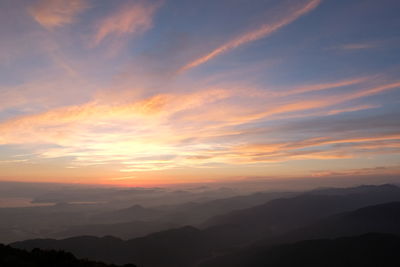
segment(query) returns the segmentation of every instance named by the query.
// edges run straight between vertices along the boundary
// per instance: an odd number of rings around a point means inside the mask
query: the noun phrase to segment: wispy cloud
[[[95,120],[99,126],[114,122],[123,124],[129,121],[136,121],[135,125],[142,121],[144,127],[156,124],[162,124],[165,119],[174,114],[189,109],[200,107],[205,104],[209,104],[232,95],[230,91],[219,89],[211,89],[188,94],[158,94],[148,98],[134,101],[117,105],[112,105],[95,101],[89,102],[82,105],[71,106],[54,109],[37,114],[23,116],[8,120],[0,124],[0,144],[4,144],[12,142],[16,143],[35,142],[41,143],[62,141],[68,132],[74,131],[74,128],[66,129],[72,125],[87,127]],[[18,128],[21,133],[29,131],[36,132],[36,141],[31,135],[31,138],[23,138],[24,134],[18,134],[13,136],[12,132]],[[52,128],[52,132],[41,136],[41,131],[45,131]],[[147,119],[154,120],[146,123]],[[66,134],[61,134],[64,129]]]
[[[285,114],[294,118],[303,112],[308,112],[318,109],[318,116],[325,116],[375,107],[367,104],[346,108],[336,108],[338,104],[391,90],[400,87],[399,82],[372,86],[366,89],[354,89],[350,92],[335,95],[329,98],[313,97],[300,101],[285,94],[274,96],[260,92],[253,88],[233,90],[231,86],[203,89],[193,92],[156,94],[150,97],[130,100],[122,99],[120,103],[109,103],[99,99],[80,105],[64,107],[33,115],[27,115],[8,120],[0,124],[0,144],[56,144],[56,148],[37,150],[36,155],[46,158],[73,157],[72,166],[78,167],[111,163],[120,165],[120,170],[125,172],[140,171],[138,172],[201,166],[205,167],[211,164],[246,164],[276,162],[305,159],[342,159],[355,157],[361,153],[399,153],[399,135],[383,133],[379,135],[352,134],[354,136],[340,136],[321,135],[306,139],[296,138],[275,142],[252,144],[252,139],[263,134],[245,130],[247,125],[256,121],[264,122],[273,121],[275,116]],[[303,86],[287,89],[291,92],[303,93],[327,87],[344,88],[349,85],[356,85],[356,81],[365,81],[358,78],[322,84],[311,84],[308,90]],[[251,108],[245,103],[252,102]],[[245,94],[249,91],[255,94]]]
[[[349,108],[334,109],[327,112],[328,115],[335,115],[341,113],[350,112],[359,111],[363,110],[376,108],[381,107],[378,105],[358,105],[360,106],[347,107]]]
[[[187,64],[181,68],[178,72],[183,72],[190,69],[198,66],[205,63],[214,58],[220,55],[245,44],[258,40],[267,36],[275,32],[281,28],[291,23],[300,17],[306,14],[316,8],[320,4],[321,0],[310,0],[307,4],[291,13],[283,17],[275,23],[265,24],[258,28],[240,35],[229,41],[217,48],[195,60]]]
[[[323,83],[310,85],[300,86],[296,86],[296,87],[292,89],[284,90],[283,92],[275,93],[275,95],[280,96],[286,96],[305,93],[320,91],[331,89],[348,86],[359,84],[368,81],[375,77],[371,77],[365,76],[367,77],[362,77],[360,78],[343,80],[329,83]]]
[[[86,0],[38,0],[34,5],[29,8],[29,12],[36,21],[44,27],[48,29],[52,29],[56,27],[64,26],[64,25],[72,23],[77,15],[88,7],[88,4]]]
[[[93,40],[94,45],[97,45],[105,39],[109,37],[119,37],[127,35],[133,37],[141,34],[150,29],[153,25],[153,18],[157,9],[161,6],[161,2],[141,1],[129,1],[107,16],[98,23]]]
[[[377,47],[377,44],[375,43],[352,43],[348,44],[345,44],[337,47],[338,49],[345,50],[362,50],[369,49]]]
[[[316,171],[312,173],[313,178],[314,177],[330,177],[349,176],[370,175],[378,175],[379,179],[381,175],[398,175],[400,171],[400,169],[398,165],[393,165],[391,166],[381,166],[370,168],[349,169],[340,171],[326,170]]]
[[[342,137],[319,137],[300,140],[263,144],[249,144],[237,146],[225,147],[219,150],[203,150],[201,155],[192,155],[189,159],[200,162],[220,162],[234,164],[248,164],[264,162],[266,163],[281,162],[292,160],[311,159],[317,159],[321,160],[328,159],[335,159],[354,158],[361,154],[369,154],[374,155],[379,154],[400,153],[400,135],[396,134],[390,135],[379,135],[350,138]],[[382,149],[384,146],[387,150]]]
[[[328,98],[326,97],[315,97],[308,99],[300,101],[297,100],[286,103],[279,103],[279,102],[264,112],[256,113],[249,115],[244,116],[243,119],[253,120],[257,120],[262,118],[269,117],[275,115],[296,112],[321,108],[330,107],[353,100],[354,100],[374,95],[399,88],[400,88],[400,82],[394,82],[372,87],[365,89],[357,90],[353,92],[341,94],[337,94]],[[297,91],[295,88],[293,91]]]
[[[384,41],[369,41],[371,42],[366,42],[352,43],[342,44],[331,47],[328,49],[338,50],[349,51],[366,50],[376,48],[384,43]]]

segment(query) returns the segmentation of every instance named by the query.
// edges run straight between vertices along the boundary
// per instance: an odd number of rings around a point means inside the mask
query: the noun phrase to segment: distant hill
[[[232,259],[241,258],[241,255],[250,255],[256,251],[267,250],[272,246],[277,244],[297,242],[302,240],[306,240],[326,238],[334,238],[346,236],[355,236],[373,232],[378,233],[384,233],[400,235],[400,202],[393,202],[366,207],[354,211],[342,213],[325,218],[315,223],[288,232],[278,236],[270,237],[265,238],[247,246],[237,249],[232,252],[219,255],[214,255],[214,262],[224,261],[224,259]]]
[[[227,197],[221,190],[223,198],[216,200],[206,200],[174,205],[169,205],[167,201],[163,206],[144,207],[140,205],[133,205],[123,208],[127,203],[126,202],[110,204],[100,203],[74,203],[59,203],[51,206],[37,207],[0,208],[0,243],[10,243],[22,240],[40,238],[66,238],[83,235],[103,236],[110,235],[125,239],[129,239],[146,235],[151,233],[188,225],[199,225],[209,218],[221,214],[237,209],[249,207],[263,203],[274,198],[288,196],[293,193],[265,192],[233,197]],[[176,192],[176,194],[189,194]]]
[[[357,194],[371,192],[375,191],[377,192],[383,190],[385,190],[385,192],[392,192],[396,193],[397,192],[399,187],[395,185],[391,184],[384,184],[380,185],[362,185],[354,187],[348,187],[344,188],[340,187],[324,188],[320,188],[309,191],[309,193],[315,194],[330,195],[338,195]]]
[[[398,234],[400,235],[400,202],[393,202],[370,206],[353,211],[343,213],[325,218],[317,222],[302,228],[286,233],[281,239],[297,240],[319,238],[332,238],[350,235],[357,235],[372,232],[376,232]]]
[[[116,223],[136,221],[141,221],[145,220],[146,221],[150,220],[157,219],[162,215],[162,211],[155,209],[145,208],[140,205],[134,205],[128,208],[115,210],[93,215],[90,218],[91,221],[95,221],[105,223]]]
[[[400,237],[395,235],[375,233],[371,233],[360,236],[348,237],[344,237],[332,240],[326,239],[303,241],[291,244],[287,244],[266,248],[258,248],[229,256],[211,259],[197,265],[197,267],[263,267],[267,266],[280,267],[310,266],[337,267],[356,267],[360,266],[389,267],[395,267],[400,266],[400,257],[398,257],[398,252],[400,248]]]
[[[112,223],[116,223],[138,221],[153,221],[171,223],[178,225],[198,225],[202,223],[206,220],[212,217],[235,210],[246,208],[261,204],[273,199],[292,196],[296,194],[291,192],[259,192],[251,194],[198,202],[188,202],[183,204],[159,206],[150,208],[138,205],[134,205],[128,208],[121,209],[95,214],[89,217],[92,222]]]
[[[178,227],[176,224],[153,221],[132,221],[132,222],[109,224],[92,224],[72,226],[66,228],[65,230],[50,234],[50,237],[55,238],[66,238],[76,236],[80,236],[87,235],[100,237],[103,236],[113,236],[124,239],[130,239],[147,235],[151,233],[162,231]]]
[[[162,217],[164,221],[179,223],[186,225],[200,225],[210,218],[233,211],[234,210],[242,209],[251,207],[265,203],[271,200],[286,197],[292,197],[301,193],[287,192],[258,192],[252,194],[219,199],[202,202],[191,202],[183,204],[170,208],[166,215]]]
[[[317,193],[313,192],[306,193],[295,197],[272,200],[264,204],[245,209],[235,211],[212,218],[205,223],[204,227],[227,225],[235,226],[241,229],[241,235],[247,234],[247,239],[242,241],[251,241],[255,239],[280,235],[286,232],[306,225],[331,215],[381,203],[400,201],[400,188],[392,185],[382,185],[380,186],[365,186],[348,189],[333,189],[322,190]]]
[[[193,266],[199,261],[220,254],[226,254],[232,251],[236,251],[240,248],[257,241],[270,242],[276,242],[286,234],[290,233],[295,236],[295,229],[315,224],[328,217],[338,213],[387,202],[400,201],[400,188],[392,186],[374,186],[360,192],[351,191],[347,194],[330,194],[326,195],[309,193],[291,198],[273,200],[258,206],[229,213],[209,221],[209,226],[201,230],[190,226],[164,231],[125,241],[110,237],[99,238],[91,237],[79,237],[60,240],[31,240],[13,243],[13,246],[21,248],[32,249],[36,247],[50,249],[60,249],[73,252],[77,257],[90,258],[112,263],[122,264],[131,262],[146,267],[188,267]],[[387,226],[391,222],[384,222],[385,218],[392,220],[390,214],[382,217],[382,222],[376,221],[377,226],[371,229],[383,229],[378,226]],[[340,229],[350,229],[342,233],[352,233],[347,218],[344,214],[343,225]],[[375,218],[372,214],[370,219],[366,218],[359,221],[367,223]],[[382,210],[382,214],[387,212],[392,213],[391,208]],[[321,226],[321,235],[325,226]],[[312,228],[308,229],[312,232]]]
[[[47,251],[36,249],[30,252],[6,246],[0,244],[0,266],[5,267],[72,267],[118,267],[117,265],[111,265],[99,262],[92,261],[88,260],[79,260],[70,253],[55,250]],[[125,265],[120,267],[136,267],[136,265],[130,264]]]

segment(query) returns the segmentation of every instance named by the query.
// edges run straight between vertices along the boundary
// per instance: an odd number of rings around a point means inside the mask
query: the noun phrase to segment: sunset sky
[[[400,1],[394,0],[112,0],[0,0],[0,180],[16,181],[67,182],[144,185],[252,179],[258,177],[320,177],[340,175],[387,174],[400,174]]]

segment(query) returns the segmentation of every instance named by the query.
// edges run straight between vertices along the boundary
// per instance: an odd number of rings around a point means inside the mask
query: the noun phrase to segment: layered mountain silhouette
[[[90,216],[90,220],[95,222],[110,223],[115,223],[139,221],[153,221],[183,225],[196,225],[202,223],[206,220],[217,215],[238,209],[247,208],[265,203],[266,202],[273,199],[292,196],[296,194],[292,192],[258,192],[249,195],[237,196],[200,202],[190,202],[182,204],[161,206],[150,208],[139,205],[134,205],[130,207],[101,213]]]
[[[37,207],[0,208],[0,243],[10,243],[22,240],[38,238],[66,238],[83,235],[91,235],[100,237],[110,235],[125,239],[130,239],[156,232],[188,225],[198,226],[211,217],[237,209],[250,207],[264,203],[272,199],[291,196],[300,193],[282,192],[261,192],[231,197],[223,197],[227,194],[222,194],[220,199],[209,198],[188,202],[181,202],[177,204],[170,204],[167,200],[164,205],[151,206],[133,205],[127,199],[121,202],[103,203],[58,203],[54,205]]]
[[[197,265],[197,267],[263,267],[267,266],[280,267],[308,266],[341,267],[369,266],[380,267],[391,267],[400,266],[400,260],[398,253],[400,246],[400,237],[395,235],[376,233],[371,233],[359,236],[345,237],[334,239],[325,239],[302,241],[291,244],[287,244],[266,248],[258,248],[228,257],[223,257],[205,261]]]
[[[244,209],[259,205],[274,199],[293,196],[299,194],[294,192],[258,192],[252,194],[219,199],[202,202],[191,202],[169,208],[168,211],[162,219],[166,221],[191,225],[199,225],[199,226],[212,217],[239,209]]]
[[[297,240],[319,238],[333,238],[343,236],[361,234],[371,232],[400,234],[400,202],[391,202],[358,209],[354,211],[343,213],[325,218],[317,222],[302,228],[291,231],[280,237],[284,242],[286,237],[291,240]]]
[[[138,237],[147,235],[151,233],[157,232],[174,228],[178,227],[178,225],[171,223],[167,223],[155,221],[132,221],[134,222],[103,224],[91,224],[83,225],[71,226],[61,231],[50,234],[52,238],[67,238],[73,236],[80,236],[84,235],[97,236],[99,237],[104,236],[112,236],[125,239],[130,239]]]
[[[400,202],[393,202],[366,207],[350,212],[341,213],[333,216],[330,216],[310,225],[276,236],[263,239],[249,245],[240,248],[233,252],[222,255],[214,255],[213,260],[219,263],[233,261],[240,259],[245,255],[250,255],[259,251],[266,251],[272,246],[277,244],[297,242],[303,240],[308,240],[324,238],[335,238],[345,236],[353,236],[371,233],[387,233],[400,235]]]
[[[348,189],[331,189],[321,190],[316,193],[312,192],[290,198],[285,198],[273,200],[264,204],[245,209],[235,211],[212,218],[204,224],[206,227],[226,225],[234,226],[240,229],[240,235],[245,238],[242,242],[253,241],[257,239],[276,236],[294,229],[299,228],[328,216],[338,213],[354,210],[359,208],[377,204],[396,201],[400,201],[400,188],[392,185],[382,185],[380,186],[364,186]]]
[[[124,209],[120,209],[113,211],[106,212],[94,215],[91,218],[92,221],[100,221],[104,223],[110,222],[111,223],[115,223],[128,222],[138,220],[147,220],[158,219],[161,215],[162,211],[155,209],[149,208],[145,208],[140,205],[134,205]]]
[[[130,239],[125,241],[114,237],[78,237],[61,240],[42,239],[13,243],[14,247],[32,249],[37,247],[45,249],[58,249],[70,251],[80,258],[87,258],[99,260],[111,263],[124,264],[133,262],[139,266],[148,267],[170,266],[179,267],[186,267],[193,266],[207,259],[216,259],[234,257],[239,254],[255,251],[255,248],[269,249],[271,245],[300,240],[340,236],[345,235],[357,235],[370,232],[399,233],[397,225],[399,225],[400,203],[388,203],[400,200],[400,188],[390,185],[368,186],[350,189],[326,189],[326,194],[321,190],[289,198],[273,200],[261,205],[228,213],[211,219],[200,229],[188,226],[156,233],[139,238]]]

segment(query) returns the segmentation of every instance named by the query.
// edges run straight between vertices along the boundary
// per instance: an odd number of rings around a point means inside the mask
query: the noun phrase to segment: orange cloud
[[[50,29],[72,23],[77,15],[88,7],[86,0],[39,0],[38,2],[29,8],[29,12],[36,21],[44,27]]]
[[[296,159],[320,159],[318,160],[353,158],[361,154],[376,154],[399,153],[399,149],[400,135],[395,134],[391,135],[369,136],[364,137],[346,138],[319,137],[296,141],[292,141],[264,144],[251,144],[228,147],[224,150],[220,151],[205,151],[203,156],[209,156],[212,161],[217,161],[236,164],[242,164],[264,162],[281,162]],[[192,154],[191,159],[208,161],[207,157],[202,158]],[[387,150],[382,150],[383,146]],[[345,146],[336,146],[340,144]],[[329,149],[325,147],[329,145]]]
[[[391,83],[374,87],[369,89],[359,91],[348,95],[343,98],[346,100],[351,100],[355,99],[369,96],[381,93],[387,91],[399,88],[400,86],[400,82],[393,82],[395,83]]]
[[[398,149],[399,135],[387,135],[369,136],[353,134],[354,138],[332,137],[318,137],[302,140],[288,140],[278,138],[276,142],[261,144],[247,144],[252,140],[251,136],[260,137],[258,132],[247,132],[248,123],[258,120],[265,122],[274,120],[274,116],[284,114],[296,116],[301,112],[331,107],[343,102],[397,88],[400,83],[394,82],[327,98],[316,97],[301,101],[285,97],[272,97],[250,88],[254,93],[246,95],[245,89],[232,87],[200,88],[193,92],[165,93],[142,99],[133,98],[113,99],[112,103],[103,98],[97,99],[82,105],[63,107],[32,115],[22,116],[0,123],[0,144],[53,144],[57,147],[36,150],[36,156],[45,158],[72,157],[73,161],[68,167],[79,168],[85,166],[111,164],[124,172],[161,170],[194,167],[206,167],[215,164],[229,164],[229,165],[278,162],[303,159],[338,159],[355,157],[361,153],[395,153]],[[366,104],[345,109],[335,109],[331,112],[322,110],[320,114],[326,115],[372,107]],[[356,84],[358,79],[332,83],[328,86],[344,86]],[[314,90],[329,87],[320,85],[309,85]],[[386,148],[379,148],[379,143]]]
[[[150,3],[150,1],[137,1],[133,2],[130,2],[122,6],[115,12],[111,14],[98,23],[97,29],[94,38],[94,45],[97,45],[106,38],[110,36],[120,36],[129,34],[130,35],[136,35],[141,34],[151,28],[153,24],[153,17],[155,13],[160,6],[160,2],[154,3]]]
[[[250,88],[246,91],[253,92],[247,95],[238,89],[235,97],[240,98],[243,103],[250,101],[252,105],[229,103],[219,103],[216,105],[208,105],[206,109],[198,110],[194,109],[181,115],[177,119],[188,122],[193,122],[193,127],[198,128],[200,124],[202,129],[198,129],[199,132],[218,133],[218,131],[227,127],[249,123],[255,121],[280,118],[294,118],[311,116],[316,115],[321,116],[332,115],[344,112],[349,112],[372,108],[376,108],[378,105],[364,105],[354,106],[350,108],[337,109],[332,109],[337,105],[353,100],[395,89],[400,87],[400,82],[394,82],[366,89],[344,94],[335,95],[328,97],[310,97],[305,100],[293,99],[279,95],[271,95],[260,91],[253,93],[254,89]],[[340,87],[340,83],[344,86],[355,84],[368,78],[363,78],[333,83],[310,85],[309,87],[316,91],[316,88],[327,88],[328,86]],[[288,89],[292,92],[296,92],[305,91],[307,87],[298,87],[301,89]],[[309,113],[314,110],[318,110],[318,113]],[[327,108],[332,110],[323,110]]]
[[[153,125],[153,123],[160,123],[175,113],[194,108],[220,100],[231,96],[232,92],[220,89],[210,89],[202,91],[188,94],[159,94],[149,98],[116,105],[103,104],[94,101],[81,105],[71,106],[59,108],[36,114],[19,117],[6,121],[0,124],[0,143],[38,142],[42,142],[48,138],[50,134],[46,134],[41,138],[42,131],[51,128],[53,136],[52,140],[65,137],[72,130],[71,125],[78,125],[90,123],[94,121],[98,124],[116,121],[120,123],[124,121],[129,121],[136,120],[136,123],[142,121],[143,125]],[[19,129],[20,135],[15,134],[15,129]],[[36,140],[32,136],[37,136],[40,140]],[[30,131],[33,134],[25,134]],[[60,131],[55,131],[58,127]],[[59,132],[59,135],[55,133]]]
[[[302,101],[289,101],[289,103],[283,103],[273,106],[267,110],[263,112],[256,112],[249,115],[241,116],[240,119],[246,121],[256,120],[267,117],[275,115],[302,111],[315,109],[328,107],[332,106],[349,101],[374,95],[387,91],[399,88],[400,86],[400,82],[391,83],[370,88],[369,89],[361,90],[351,93],[334,96],[327,98],[315,98],[310,100]],[[364,105],[361,109],[365,108]],[[337,110],[337,112],[341,112]]]
[[[217,48],[205,55],[189,63],[181,68],[178,72],[183,72],[190,69],[198,66],[210,60],[223,53],[227,52],[240,46],[260,39],[265,37],[273,33],[283,27],[289,24],[314,9],[320,4],[321,0],[311,0],[305,5],[301,8],[293,12],[287,16],[272,24],[267,24],[263,25],[257,29],[238,36]]]
[[[302,86],[287,90],[275,94],[273,95],[279,96],[279,97],[292,95],[312,92],[325,90],[337,88],[342,87],[349,86],[362,83],[371,79],[371,77],[363,77],[361,78],[351,79],[339,81],[338,82],[326,83]]]
[[[331,110],[326,113],[328,115],[335,115],[341,113],[350,112],[359,111],[367,109],[371,109],[381,107],[378,105],[360,105],[358,106],[346,108],[338,109]]]

